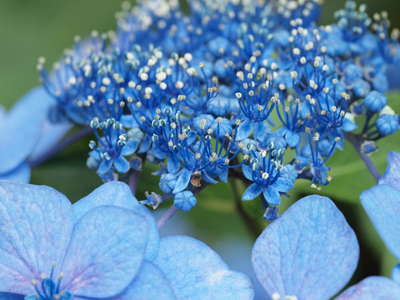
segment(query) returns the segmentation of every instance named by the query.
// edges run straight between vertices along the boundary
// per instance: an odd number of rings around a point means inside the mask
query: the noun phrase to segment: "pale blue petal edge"
[[[169,236],[161,239],[160,250],[156,258],[153,263],[162,270],[170,282],[178,299],[220,300],[224,299],[228,300],[237,299],[245,300],[254,298],[254,289],[251,279],[247,275],[231,270],[220,257],[220,256],[205,244],[193,238],[184,236]]]
[[[362,193],[360,197],[362,205],[372,222],[377,231],[391,253],[398,259],[400,259],[400,224],[399,220],[400,212],[400,192],[387,185],[378,185]]]
[[[132,193],[128,185],[122,182],[112,181],[104,184],[92,192],[92,193],[73,204],[73,207],[75,222],[77,222],[81,216],[90,210],[98,206],[105,205],[112,205],[132,210],[145,218],[148,224],[149,232],[149,238],[145,258],[150,261],[153,260],[157,253],[159,248],[160,239],[157,224],[151,212],[144,206],[139,203]]]
[[[157,299],[164,300],[176,300],[173,290],[163,272],[150,262],[144,261],[140,269],[135,278],[131,283],[125,290],[125,291],[117,296],[106,299],[104,300],[153,300]]]
[[[385,277],[379,276],[375,276],[371,277],[368,277],[365,279],[347,289],[334,300],[398,300],[400,296],[400,285],[393,281]]]
[[[0,172],[5,173],[17,167],[21,162],[27,158],[34,148],[41,133],[43,124],[47,117],[48,109],[53,101],[43,87],[36,87],[23,96],[11,109],[6,116],[0,128],[0,135],[1,139],[0,148]]]
[[[388,152],[387,156],[388,166],[383,176],[379,179],[379,184],[386,184],[390,186],[400,192],[400,153],[399,153],[393,151],[389,152]]]
[[[266,228],[257,240],[253,248],[252,257],[253,268],[257,277],[270,296],[277,292],[283,300],[285,296],[295,296],[299,299],[315,300],[328,299],[342,289],[350,279],[357,266],[359,254],[359,246],[354,232],[347,223],[343,215],[329,198],[314,195],[303,198],[290,207],[283,215]]]
[[[0,174],[0,180],[6,180],[19,182],[24,183],[29,183],[31,175],[31,170],[29,164],[25,162],[23,162],[16,168],[4,174]]]

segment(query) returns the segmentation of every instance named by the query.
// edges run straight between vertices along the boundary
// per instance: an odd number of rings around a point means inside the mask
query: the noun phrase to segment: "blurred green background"
[[[31,88],[39,84],[36,65],[38,56],[45,56],[48,68],[60,57],[64,49],[71,46],[75,35],[86,36],[93,30],[104,32],[115,29],[115,21],[114,14],[120,9],[121,0],[70,0],[66,1],[44,0],[0,0],[0,103],[8,108]],[[357,234],[362,251],[358,270],[352,280],[353,284],[368,275],[383,274],[389,277],[391,269],[397,262],[386,249],[359,203],[359,196],[361,192],[375,184],[372,178],[352,147],[346,143],[344,152],[336,151],[335,156],[327,162],[333,167],[330,174],[333,178],[332,183],[317,193],[331,197],[342,211]],[[188,213],[180,213],[163,231],[170,233],[185,233],[200,239],[222,254],[233,269],[244,269],[242,261],[225,249],[229,240],[229,250],[242,249],[249,256],[254,237],[238,215],[231,185],[222,183],[208,188],[198,195],[198,205]],[[85,166],[88,150],[86,141],[70,147],[48,162],[32,172],[32,183],[49,185],[64,193],[73,202],[88,194],[101,183],[97,176]],[[396,17],[400,9],[400,0],[389,0],[373,1],[364,1],[368,6],[368,12],[371,17],[374,12],[388,11],[393,27],[400,27],[400,20]],[[377,143],[382,148],[371,157],[383,174],[386,167],[386,153],[390,150],[400,151],[400,132]],[[141,178],[141,183],[136,194],[138,199],[144,199],[144,191],[159,191],[157,187],[158,179],[151,176],[150,172],[159,167],[147,164]],[[282,199],[281,213],[296,200],[306,195],[316,193],[306,181],[297,183],[289,199]],[[345,0],[326,0],[321,24],[333,23],[333,12],[343,7]],[[261,219],[262,213],[258,200],[244,203],[246,211],[255,218]],[[400,94],[390,94],[389,104],[398,112],[400,111]],[[267,226],[261,221],[255,221],[260,228]],[[182,228],[178,231],[172,227],[177,224]],[[240,193],[246,188],[238,184]],[[249,262],[251,257],[246,257],[243,261]]]

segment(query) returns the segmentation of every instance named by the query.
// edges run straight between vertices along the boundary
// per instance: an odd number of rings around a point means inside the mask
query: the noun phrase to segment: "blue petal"
[[[138,149],[138,153],[145,153],[145,152],[149,151],[150,148],[152,143],[152,140],[150,135],[146,134],[146,135],[140,146],[139,151]]]
[[[0,300],[24,300],[24,296],[15,294],[4,293],[0,292]]]
[[[252,171],[253,173],[253,171],[251,166],[245,164],[243,165],[242,166],[242,171],[244,175],[248,180],[253,181]]]
[[[180,166],[180,162],[176,155],[170,154],[172,155],[169,155],[167,163],[167,168],[168,172],[172,174],[176,174],[179,170],[181,165]]]
[[[237,133],[236,140],[240,141],[248,137],[251,133],[253,129],[253,123],[248,119],[245,120],[245,121],[240,124],[237,128]]]
[[[285,137],[286,141],[287,142],[289,146],[293,148],[297,146],[300,141],[300,134],[296,132],[290,131],[290,130],[286,133]]]
[[[280,203],[281,197],[278,191],[275,187],[275,185],[271,186],[269,186],[265,188],[263,188],[263,193],[264,197],[269,204],[272,205],[279,205]],[[284,178],[283,180],[285,180]]]
[[[303,198],[290,207],[285,213],[266,228],[257,240],[253,248],[252,257],[252,264],[257,277],[266,290],[270,295],[277,293],[281,295],[281,299],[287,295],[295,296],[299,299],[313,300],[328,299],[338,292],[349,280],[356,268],[359,254],[359,248],[355,234],[346,221],[344,217],[329,198],[314,195]]]
[[[230,270],[217,253],[201,242],[190,237],[180,236],[171,236],[161,239],[160,251],[153,263],[160,268],[168,279],[178,299],[196,299],[212,300],[226,299],[228,300],[235,299],[245,300],[254,298],[254,291],[252,281],[247,275],[234,271]]]
[[[363,280],[357,284],[352,286],[339,295],[335,300],[398,300],[400,293],[400,285],[389,279],[385,277],[379,276],[374,276],[372,277],[368,277]]]
[[[192,174],[192,172],[186,169],[182,169],[181,174],[180,174],[174,189],[172,193],[175,194],[184,190],[188,185],[190,181]]]
[[[104,298],[114,296],[122,292],[134,278],[137,273],[144,258],[148,235],[147,225],[144,218],[130,210],[114,206],[101,206],[91,210],[80,218],[74,227],[70,243],[61,268],[65,275],[61,283],[61,289],[66,289],[72,292],[75,296],[82,297]]]
[[[354,130],[358,128],[358,126],[350,120],[346,118],[344,118],[342,122],[342,124],[340,128],[344,131],[349,132]]]
[[[273,186],[277,191],[282,192],[287,192],[293,188],[294,188],[293,182],[288,179],[280,177],[280,178],[276,179],[278,180],[273,184]]]
[[[29,157],[29,160],[32,161],[44,154],[57,144],[64,136],[73,126],[73,124],[69,122],[57,123],[53,123],[46,119],[43,124],[40,137],[35,146]]]
[[[61,263],[70,240],[73,224],[73,215],[70,201],[63,195],[55,190],[45,186],[36,186],[7,181],[0,181],[0,264],[1,268],[0,277],[0,291],[29,295],[36,292],[31,282],[32,279],[39,279],[41,273],[50,274],[52,267],[52,262]],[[57,265],[55,272],[59,271]]]
[[[206,182],[214,184],[215,184],[219,182],[215,180],[206,173],[208,172],[202,171],[201,173],[202,177]]]
[[[133,154],[137,149],[139,144],[139,141],[135,140],[125,143],[127,144],[122,148],[121,153],[122,156],[125,156]]]
[[[104,300],[153,300],[157,299],[168,300],[176,300],[173,290],[169,283],[167,279],[160,269],[150,262],[144,261],[140,269],[135,278],[131,283],[125,290],[125,291],[117,296],[106,299]]]
[[[125,173],[129,170],[130,166],[127,160],[122,156],[118,156],[118,157],[114,159],[114,165],[117,171],[121,173]]]
[[[31,174],[31,170],[29,164],[25,162],[24,161],[21,165],[5,174],[0,174],[0,180],[4,180],[15,181],[23,183],[29,183]]]
[[[399,236],[400,228],[399,216],[400,208],[400,192],[387,185],[378,185],[362,193],[360,197],[361,203],[383,241],[392,254],[398,259],[400,259],[400,234]]]
[[[0,172],[5,173],[17,167],[21,162],[27,158],[34,148],[40,135],[44,121],[46,120],[48,109],[52,101],[51,97],[46,92],[43,87],[38,87],[33,89],[21,98],[8,113],[5,120],[1,122],[0,133],[1,138],[0,149]]]
[[[262,187],[255,183],[253,183],[247,188],[242,197],[242,200],[252,200],[258,196],[263,190]]]
[[[73,204],[74,219],[75,223],[87,212],[96,207],[104,205],[112,205],[132,210],[146,219],[149,231],[149,240],[146,249],[145,259],[151,261],[155,256],[159,248],[159,234],[156,222],[151,212],[143,205],[139,204],[139,203],[132,193],[128,185],[122,182],[114,181],[106,183],[99,187],[90,194]]]
[[[228,176],[229,168],[227,167],[222,167],[219,174],[219,177],[223,182],[228,183]]]
[[[400,154],[396,152],[392,151],[388,152],[387,156],[388,166],[384,174],[379,181],[379,184],[386,184],[390,186],[400,192]]]
[[[101,174],[105,174],[110,171],[110,170],[112,166],[112,160],[103,159],[100,164],[99,168],[97,170],[98,173]]]

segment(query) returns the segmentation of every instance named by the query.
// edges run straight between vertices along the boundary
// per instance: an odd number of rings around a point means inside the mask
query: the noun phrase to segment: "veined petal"
[[[157,299],[168,300],[176,300],[173,290],[168,280],[160,269],[150,262],[144,261],[140,269],[135,278],[125,290],[124,292],[117,296],[106,299],[104,300],[153,300]]]
[[[31,174],[31,170],[29,164],[25,162],[24,161],[21,165],[5,174],[0,174],[0,180],[6,180],[19,182],[24,183],[29,183]]]
[[[334,300],[398,300],[400,293],[400,285],[393,281],[385,277],[379,276],[375,276],[371,277],[368,277],[356,284],[347,289]]]
[[[102,298],[115,296],[122,292],[134,278],[138,271],[144,258],[148,235],[147,225],[145,219],[139,215],[129,210],[114,206],[101,206],[91,210],[80,218],[74,227],[70,243],[61,268],[65,278],[61,281],[62,290],[69,290],[77,297]]]
[[[398,259],[400,259],[400,234],[399,236],[400,228],[399,218],[400,212],[400,192],[387,185],[381,185],[375,186],[368,190],[363,192],[360,197],[362,205],[367,213],[378,233],[391,253]]]
[[[295,296],[299,299],[316,300],[328,299],[336,293],[348,282],[356,268],[359,254],[359,247],[354,231],[350,228],[342,214],[329,198],[314,195],[303,198],[290,207],[285,213],[266,228],[257,240],[253,248],[252,257],[252,264],[257,277],[266,290],[271,295],[277,292],[283,300],[285,296]]]
[[[353,122],[347,118],[344,118],[342,123],[341,130],[348,132],[352,131],[358,128],[358,126]]]
[[[153,260],[159,248],[159,242],[160,240],[158,228],[155,220],[151,212],[143,205],[139,204],[139,203],[132,193],[128,185],[122,182],[114,181],[110,181],[99,187],[90,194],[73,204],[73,208],[75,223],[87,212],[96,207],[106,205],[112,205],[132,210],[146,219],[149,231],[149,238],[146,250],[145,259],[150,261]]]
[[[190,237],[180,236],[170,236],[161,239],[160,251],[153,263],[161,269],[168,279],[178,299],[202,299],[206,300],[213,299],[217,300],[224,299],[230,300],[235,299],[253,299],[254,295],[254,291],[252,281],[247,275],[234,271],[230,270],[217,253],[201,242]]]
[[[262,187],[255,183],[253,183],[247,188],[242,197],[242,200],[252,200],[258,196],[263,190]]]
[[[171,174],[175,174],[179,171],[180,167],[180,163],[179,160],[176,155],[169,155],[167,163],[167,168],[169,173]]]
[[[52,262],[61,263],[70,240],[73,226],[73,214],[70,202],[65,196],[53,189],[45,186],[36,186],[7,181],[0,181],[0,291],[27,295],[32,294],[36,291],[31,283],[32,279],[39,280],[42,273],[50,274],[52,269]],[[59,269],[57,265],[54,271],[57,273]]]
[[[1,143],[0,144],[0,172],[5,173],[15,168],[24,160],[29,156],[35,146],[41,132],[43,124],[47,117],[48,108],[53,101],[43,87],[36,87],[23,96],[8,113],[0,128]]]
[[[379,184],[386,184],[390,186],[400,192],[400,154],[396,152],[392,151],[388,152],[387,156],[388,166],[384,174],[379,181]]]
[[[99,168],[98,168],[97,172],[104,175],[105,174],[110,171],[111,167],[112,167],[112,163],[113,161],[111,160],[103,159],[100,164]]]

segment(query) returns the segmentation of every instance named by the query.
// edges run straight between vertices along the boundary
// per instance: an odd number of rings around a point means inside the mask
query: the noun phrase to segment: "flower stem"
[[[365,154],[365,153],[361,152],[361,145],[362,141],[361,137],[358,136],[344,131],[344,135],[347,140],[351,143],[356,150],[359,155],[362,159],[370,172],[377,183],[381,177],[380,173],[377,169],[375,165],[370,158],[370,157]]]
[[[158,229],[161,229],[167,222],[178,210],[178,208],[174,205],[172,205],[162,216],[157,222]]]
[[[93,132],[93,129],[89,127],[85,127],[85,128],[70,136],[61,142],[39,157],[35,160],[31,161],[30,164],[31,168],[34,168],[43,163],[61,151],[65,148],[76,142],[86,136]]]

